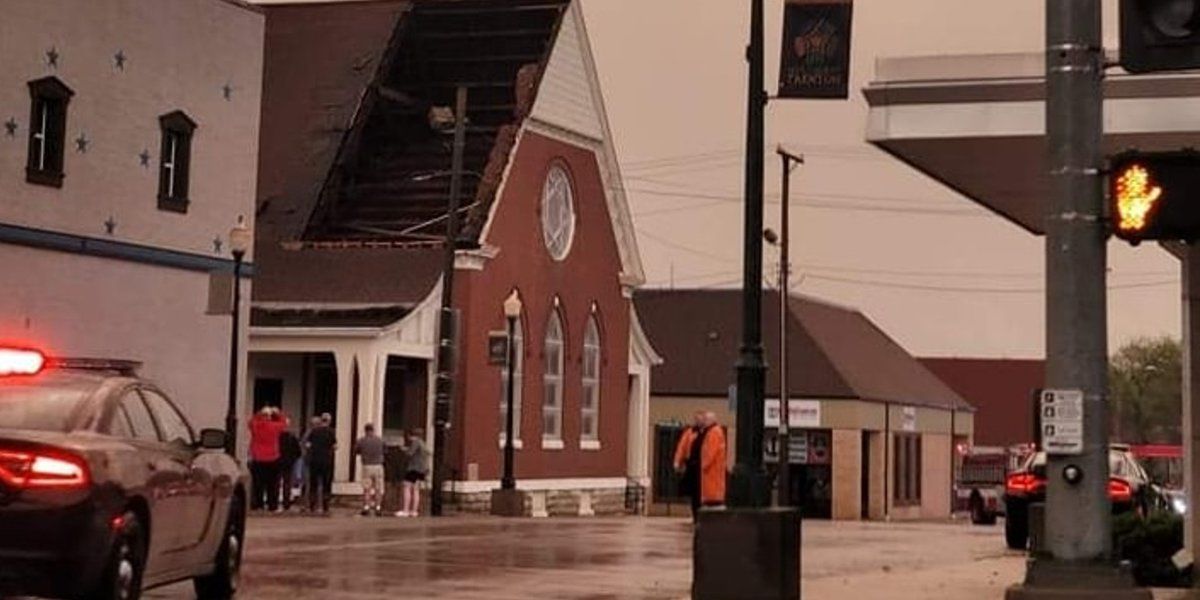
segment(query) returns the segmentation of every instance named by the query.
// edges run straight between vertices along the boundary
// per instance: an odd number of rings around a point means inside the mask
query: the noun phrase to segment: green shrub
[[[1144,519],[1131,512],[1114,517],[1113,523],[1114,549],[1117,556],[1132,563],[1134,577],[1139,585],[1158,587],[1190,587],[1190,569],[1181,573],[1172,562],[1172,558],[1184,545],[1184,522],[1182,516],[1166,512],[1156,512]]]

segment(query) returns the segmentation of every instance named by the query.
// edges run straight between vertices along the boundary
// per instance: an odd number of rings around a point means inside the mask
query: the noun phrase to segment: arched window
[[[562,441],[562,423],[564,352],[563,329],[562,320],[557,310],[551,313],[547,326],[545,338],[543,378],[544,395],[542,408],[543,430],[543,441]]]
[[[523,321],[519,318],[514,322],[513,342],[515,358],[512,370],[513,376],[513,430],[514,446],[519,448],[521,440],[521,428],[524,349],[523,328]],[[504,443],[506,433],[507,415],[508,368],[501,368],[500,415],[500,443]]]
[[[601,365],[601,338],[595,315],[591,315],[588,320],[583,341],[583,359],[581,417],[581,441],[597,441],[599,436],[600,381]]]

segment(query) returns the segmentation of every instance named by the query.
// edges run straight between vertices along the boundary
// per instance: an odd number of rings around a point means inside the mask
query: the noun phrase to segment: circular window
[[[562,260],[569,252],[573,237],[575,224],[575,216],[573,202],[573,194],[570,178],[565,169],[557,164],[550,168],[543,187],[541,205],[542,226],[545,245],[551,256],[557,260]]]

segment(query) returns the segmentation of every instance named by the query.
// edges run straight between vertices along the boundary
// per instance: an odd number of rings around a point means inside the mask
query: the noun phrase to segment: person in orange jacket
[[[695,414],[693,425],[685,430],[676,448],[674,459],[675,472],[682,474],[682,491],[690,496],[694,517],[702,506],[721,506],[725,504],[727,451],[724,429],[718,424],[715,414],[710,411],[699,411]]]

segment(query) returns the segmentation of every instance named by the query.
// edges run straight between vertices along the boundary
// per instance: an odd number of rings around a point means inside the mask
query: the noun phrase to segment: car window
[[[191,429],[187,422],[174,406],[162,395],[152,390],[143,390],[143,394],[153,413],[161,429],[164,441],[189,446],[194,444],[194,437]]]
[[[114,410],[107,430],[110,435],[117,437],[128,439],[134,438],[133,429],[130,424],[128,415],[122,405],[118,404]]]
[[[140,395],[135,392],[131,391],[121,400],[118,413],[123,413],[127,419],[131,429],[131,438],[147,441],[160,441],[159,433],[147,408]]]

